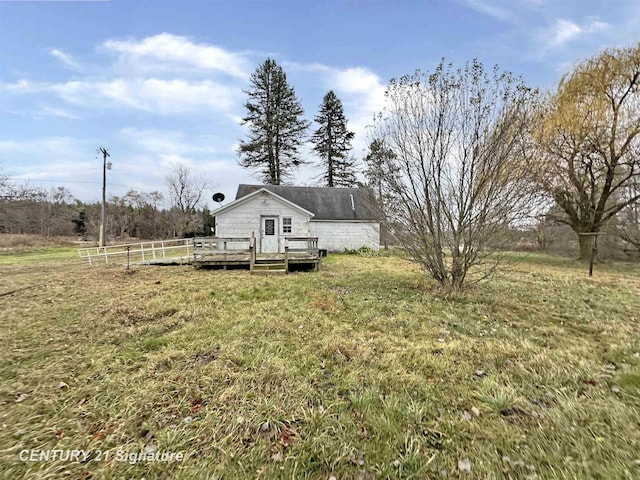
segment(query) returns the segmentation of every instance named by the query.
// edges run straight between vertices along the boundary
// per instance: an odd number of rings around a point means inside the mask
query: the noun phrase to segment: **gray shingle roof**
[[[378,221],[376,202],[373,192],[367,188],[340,188],[318,187],[302,187],[275,185],[253,185],[241,184],[238,188],[236,200],[263,188],[315,214],[312,220],[343,220]],[[353,209],[351,200],[353,196],[353,203]]]

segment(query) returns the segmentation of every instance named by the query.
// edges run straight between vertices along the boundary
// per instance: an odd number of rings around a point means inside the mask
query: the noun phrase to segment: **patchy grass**
[[[126,274],[123,269],[49,263],[37,266],[24,257],[2,258],[0,302],[0,470],[5,478],[308,478],[312,479],[443,478],[631,479],[640,477],[640,267],[599,264],[593,280],[571,262],[538,255],[521,258],[493,280],[458,296],[444,297],[410,264],[394,256],[329,256],[320,272],[269,277],[251,276],[247,272],[195,270],[189,267],[145,267]],[[23,449],[92,450],[92,461],[22,462],[18,456]],[[132,463],[116,460],[117,452],[184,452],[185,460],[171,463]],[[110,458],[97,459],[97,451],[110,452]]]

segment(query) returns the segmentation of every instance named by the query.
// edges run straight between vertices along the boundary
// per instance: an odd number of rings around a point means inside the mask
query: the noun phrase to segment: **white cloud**
[[[174,130],[147,129],[143,129],[132,127],[127,127],[120,131],[122,138],[137,149],[149,153],[159,155],[157,154],[188,156],[214,156],[220,154],[228,154],[230,150],[226,147],[217,147],[225,141],[212,135],[187,135],[182,132]]]
[[[638,2],[620,2],[619,9],[614,10],[592,2],[554,2],[547,0],[456,0],[459,4],[488,16],[504,24],[485,32],[474,32],[465,46],[469,51],[468,55],[482,58],[493,57],[497,63],[502,64],[513,62],[524,64],[528,62],[549,62],[549,58],[554,58],[553,63],[548,66],[553,70],[559,70],[558,65],[572,62],[575,58],[585,56],[610,44],[626,45],[638,29],[638,13],[629,6]],[[533,72],[530,77],[536,77],[537,73]]]
[[[7,91],[17,93],[23,94],[38,93],[44,91],[47,87],[48,84],[43,82],[33,82],[25,79],[21,79],[13,83],[6,83],[0,82],[0,88]]]
[[[249,74],[246,56],[212,45],[194,43],[186,37],[165,33],[136,40],[108,40],[101,45],[101,51],[116,55],[115,61],[111,56],[106,58],[109,63],[99,62],[92,71],[84,70],[84,77],[62,82],[41,82],[24,79],[0,85],[9,92],[25,94],[40,94],[53,93],[70,104],[91,109],[97,111],[124,107],[164,115],[179,115],[214,112],[234,115],[241,104],[241,86],[239,79],[248,80]],[[59,49],[52,49],[48,52],[66,65],[80,71],[80,66],[70,54]],[[65,117],[62,110],[54,111],[50,109],[47,114]]]
[[[95,146],[88,141],[71,137],[57,136],[31,138],[26,140],[18,140],[0,141],[0,157],[10,159],[11,163],[3,168],[4,172],[17,182],[27,182],[32,185],[40,186],[47,189],[57,185],[63,185],[71,188],[73,192],[87,193],[97,188],[90,183],[99,184],[101,172],[101,164],[96,158]]]
[[[104,42],[102,46],[106,51],[118,54],[120,62],[138,69],[142,65],[147,70],[156,71],[174,70],[179,67],[189,67],[201,71],[215,71],[239,78],[246,78],[249,74],[247,62],[243,54],[231,52],[217,46],[194,43],[186,37],[164,33],[139,40],[111,40]]]
[[[548,45],[561,46],[580,34],[583,30],[573,22],[561,19],[557,21],[550,31],[550,37],[548,41]]]
[[[61,50],[57,49],[51,49],[49,52],[52,56],[56,58],[66,65],[72,68],[77,70],[81,69],[80,64],[73,60],[72,56],[65,52]]]
[[[43,106],[35,106],[32,108],[8,108],[2,111],[16,117],[20,117],[32,119],[43,119],[49,117],[63,118],[69,120],[76,120],[81,117],[65,109],[45,105]]]
[[[464,4],[476,11],[502,21],[512,21],[513,19],[509,9],[498,6],[494,3],[486,0],[459,0]]]
[[[381,86],[379,77],[375,73],[363,68],[358,67],[341,70],[335,70],[333,75],[339,89],[346,93],[363,94],[369,94],[378,90]]]
[[[36,114],[42,116],[50,116],[63,118],[71,120],[75,120],[80,118],[80,117],[64,109],[45,106]]]
[[[55,136],[50,137],[43,137],[26,140],[18,140],[0,141],[0,153],[11,152],[38,153],[48,152],[57,155],[63,154],[69,151],[75,151],[79,144],[83,144],[83,141],[71,137]]]
[[[556,47],[561,47],[580,36],[596,33],[608,29],[609,25],[598,20],[592,20],[582,26],[572,21],[563,19],[559,19],[543,34],[545,43],[547,48]]]
[[[95,108],[126,107],[166,115],[178,115],[196,113],[205,113],[213,111],[226,111],[234,109],[241,94],[240,89],[210,81],[192,81],[180,79],[165,80],[156,78],[137,78],[129,79],[120,78],[107,81],[77,80],[60,83],[31,82],[26,80],[20,80],[12,84],[1,84],[7,90],[19,93],[40,93],[53,92],[68,103],[79,106]]]
[[[121,130],[120,135],[126,143],[129,150],[137,152],[133,157],[133,161],[128,161],[122,167],[128,175],[148,177],[153,176],[158,189],[163,190],[166,176],[175,164],[182,164],[190,168],[194,174],[202,177],[208,180],[211,188],[235,188],[239,179],[249,180],[246,174],[237,163],[234,150],[228,139],[209,134],[186,134],[176,130],[142,129],[130,127]],[[227,190],[225,195],[231,195],[233,191]]]

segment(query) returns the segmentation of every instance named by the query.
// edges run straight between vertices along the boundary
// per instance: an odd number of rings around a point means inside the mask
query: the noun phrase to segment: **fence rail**
[[[150,264],[155,262],[160,263],[171,260],[178,261],[190,261],[193,250],[193,239],[173,239],[123,244],[100,247],[94,247],[78,249],[79,257],[84,260],[88,261],[88,265],[111,264]]]

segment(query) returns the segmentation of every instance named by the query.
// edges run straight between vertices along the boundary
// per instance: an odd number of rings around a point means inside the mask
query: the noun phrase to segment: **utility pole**
[[[99,150],[103,155],[103,174],[102,197],[101,220],[99,235],[99,247],[105,247],[105,231],[104,227],[105,223],[105,215],[106,193],[106,171],[111,168],[111,162],[107,163],[107,159],[110,155],[105,147],[100,147]]]

